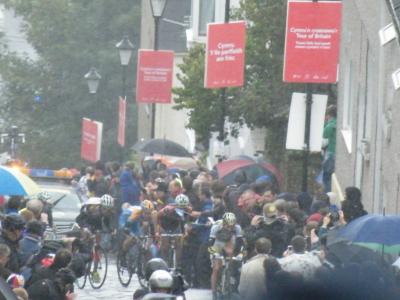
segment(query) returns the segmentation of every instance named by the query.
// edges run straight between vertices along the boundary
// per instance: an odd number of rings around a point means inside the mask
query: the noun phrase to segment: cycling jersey
[[[171,233],[184,233],[184,227],[185,223],[189,221],[189,215],[185,209],[176,207],[175,205],[167,205],[162,209],[158,212],[158,216],[159,224],[164,231]]]
[[[142,233],[141,224],[143,212],[143,208],[140,206],[131,206],[127,208],[123,208],[119,217],[119,228],[121,229],[125,228],[129,228],[131,233],[135,235],[141,235]]]

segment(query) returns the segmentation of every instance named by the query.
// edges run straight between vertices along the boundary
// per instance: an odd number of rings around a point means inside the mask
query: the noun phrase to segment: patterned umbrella
[[[0,169],[0,195],[18,196],[22,196],[36,194],[40,192],[39,186],[32,180],[27,176],[21,172],[17,169],[1,166]]]

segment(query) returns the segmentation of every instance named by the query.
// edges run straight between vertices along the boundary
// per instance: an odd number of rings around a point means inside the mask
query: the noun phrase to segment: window
[[[207,32],[207,24],[215,21],[215,0],[201,0],[199,4],[199,11],[198,30],[198,34],[201,36],[206,36]]]

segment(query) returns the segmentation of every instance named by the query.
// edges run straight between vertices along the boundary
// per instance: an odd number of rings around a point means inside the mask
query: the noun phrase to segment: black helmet
[[[163,259],[159,258],[153,258],[146,263],[145,270],[145,276],[147,281],[149,280],[153,272],[157,270],[164,270],[168,271],[168,266],[166,262]]]
[[[7,215],[5,219],[2,222],[2,227],[3,229],[11,231],[16,230],[20,230],[24,229],[25,223],[24,219],[19,215],[17,214],[10,214],[12,215]]]

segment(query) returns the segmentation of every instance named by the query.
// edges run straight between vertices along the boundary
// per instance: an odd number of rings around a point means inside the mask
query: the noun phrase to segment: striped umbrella
[[[0,195],[18,196],[22,196],[36,194],[40,192],[39,186],[32,180],[27,176],[18,170],[18,169],[1,166],[0,169]]]

